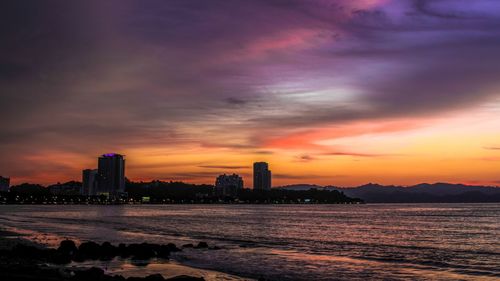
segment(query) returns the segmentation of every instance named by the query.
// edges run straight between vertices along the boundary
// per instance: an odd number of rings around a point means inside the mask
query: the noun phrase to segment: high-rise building
[[[270,190],[271,188],[271,172],[268,168],[268,163],[264,162],[255,162],[253,165],[253,177],[254,183],[253,181],[254,190]]]
[[[100,195],[117,196],[123,194],[125,191],[125,160],[123,155],[112,153],[104,154],[98,159],[97,186],[97,194]]]
[[[215,183],[215,189],[217,196],[232,197],[237,197],[239,191],[243,189],[243,178],[236,174],[228,175],[225,174],[218,176]]]
[[[82,186],[80,192],[81,195],[90,196],[97,195],[97,178],[98,170],[96,169],[86,169],[82,171]]]
[[[0,192],[8,192],[10,187],[10,178],[0,176]]]

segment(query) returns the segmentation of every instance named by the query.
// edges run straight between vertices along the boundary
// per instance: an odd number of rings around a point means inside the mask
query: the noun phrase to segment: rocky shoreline
[[[111,260],[117,257],[133,260],[139,260],[145,264],[152,258],[168,261],[170,253],[183,250],[174,244],[153,244],[149,243],[133,244],[120,244],[116,246],[108,242],[100,244],[90,241],[84,242],[77,246],[73,240],[63,240],[57,249],[43,247],[29,243],[19,242],[9,249],[0,249],[0,280],[28,281],[37,280],[48,280],[57,281],[68,280],[81,281],[85,280],[100,281],[138,281],[142,280],[155,281],[171,280],[184,281],[201,281],[206,279],[199,277],[182,275],[166,279],[161,274],[154,274],[143,277],[126,277],[119,275],[107,275],[103,269],[96,267],[89,268],[65,267],[71,263],[75,264],[90,260],[97,260],[104,261]],[[207,243],[201,242],[196,245],[187,244],[183,247],[204,248],[209,248]]]

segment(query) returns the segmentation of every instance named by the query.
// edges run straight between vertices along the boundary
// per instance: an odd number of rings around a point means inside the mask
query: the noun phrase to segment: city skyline
[[[11,185],[29,182],[45,184],[81,179],[83,167],[95,167],[95,156],[104,151],[120,151],[127,155],[127,177],[132,180],[175,180],[196,183],[210,183],[221,173],[235,173],[244,177],[246,186],[254,186],[251,163],[261,161],[273,165],[273,186],[302,183],[343,186],[355,186],[370,182],[385,184],[410,185],[425,182],[445,182],[500,186],[500,60],[499,1],[412,1],[408,0],[268,1],[57,1],[51,3],[7,1],[0,4],[0,31],[6,40],[0,47],[0,95],[2,130],[0,137],[0,175],[10,178]]]

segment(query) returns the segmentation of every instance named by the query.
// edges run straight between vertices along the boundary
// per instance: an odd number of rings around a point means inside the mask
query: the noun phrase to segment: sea
[[[54,247],[63,239],[69,238],[80,242],[89,240],[98,242],[125,243],[175,243],[179,245],[204,241],[217,249],[186,249],[173,255],[172,259],[176,264],[239,276],[242,280],[264,278],[268,280],[500,280],[500,204],[373,204],[351,205],[247,205],[230,204],[226,205],[123,205],[109,206],[87,205],[0,205],[0,227],[22,234],[29,239]],[[110,268],[140,272],[145,267],[150,274],[155,269],[146,265],[116,265],[116,261]]]

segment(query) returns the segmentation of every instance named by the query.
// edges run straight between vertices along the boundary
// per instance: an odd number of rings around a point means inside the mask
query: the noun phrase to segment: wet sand
[[[220,272],[196,268],[184,265],[172,260],[167,261],[158,259],[152,259],[146,262],[134,262],[129,259],[115,258],[109,261],[94,260],[81,262],[72,262],[67,265],[47,265],[50,268],[67,271],[88,269],[95,267],[103,269],[105,274],[112,276],[116,275],[120,275],[126,278],[133,277],[143,277],[155,274],[160,274],[166,279],[173,278],[177,276],[185,276],[200,277],[208,281],[214,280],[241,281],[249,281],[254,279],[245,278]],[[53,245],[55,241],[52,239],[43,243],[38,236],[34,243],[30,238],[33,238],[32,234],[24,233],[18,233],[10,230],[0,229],[0,250],[9,250],[18,244],[33,246],[40,248],[44,248],[48,245]],[[9,266],[8,262],[4,260],[2,266]]]
[[[5,230],[0,230],[0,250],[6,250],[10,249],[16,245],[21,244],[33,246],[44,247],[41,245],[31,241],[21,234]]]

